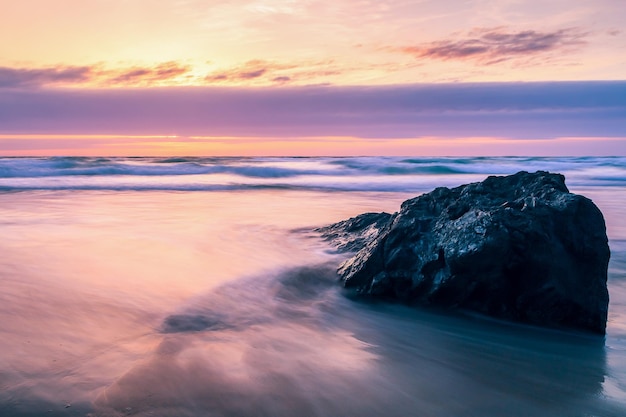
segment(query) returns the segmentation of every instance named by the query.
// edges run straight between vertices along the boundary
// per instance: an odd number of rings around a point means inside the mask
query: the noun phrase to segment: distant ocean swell
[[[0,190],[153,190],[210,191],[260,189],[291,189],[341,191],[423,191],[438,186],[454,186],[463,182],[479,180],[488,175],[506,175],[522,170],[530,171],[543,170],[565,174],[569,186],[626,186],[626,157],[561,157],[557,158],[519,157],[430,158],[384,157],[243,158],[116,158],[52,157],[47,158],[0,158]]]

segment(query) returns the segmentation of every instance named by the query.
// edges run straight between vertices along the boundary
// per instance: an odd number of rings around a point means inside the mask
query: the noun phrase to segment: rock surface
[[[402,203],[400,211],[392,215],[385,213],[369,213],[320,229],[321,234],[342,250],[358,252],[340,266],[339,271],[345,287],[355,288],[358,293],[396,299],[407,302],[465,309],[500,318],[551,327],[568,327],[604,334],[608,312],[607,269],[610,254],[603,215],[592,201],[582,196],[569,193],[562,175],[539,171],[535,173],[520,172],[514,175],[502,177],[491,176],[484,181],[449,189],[443,187]]]

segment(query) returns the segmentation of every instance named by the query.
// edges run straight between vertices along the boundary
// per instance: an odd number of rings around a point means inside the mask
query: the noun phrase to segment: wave
[[[97,158],[75,157],[55,157],[51,158],[0,158],[0,178],[22,178],[68,176],[117,176],[121,175],[144,176],[165,176],[215,174],[226,173],[249,177],[276,178],[303,175],[324,175],[326,172],[309,169],[291,168],[264,165],[257,161],[242,159],[173,158],[159,160],[152,158]]]
[[[508,175],[522,170],[529,171],[544,170],[565,174],[568,185],[577,187],[594,186],[626,186],[626,157],[483,157],[461,158],[378,157],[310,158],[303,157],[283,158],[188,157],[156,158],[139,157],[125,158],[59,157],[46,158],[0,158],[0,190],[142,190],[218,191],[260,189],[300,189],[338,191],[379,191],[412,192],[426,191],[438,186],[453,186],[480,180],[489,175]]]

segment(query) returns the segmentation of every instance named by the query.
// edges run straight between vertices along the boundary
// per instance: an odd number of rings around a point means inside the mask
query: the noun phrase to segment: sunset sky
[[[0,155],[576,155],[626,155],[626,0],[417,0],[413,1],[323,0],[22,0],[0,2]]]

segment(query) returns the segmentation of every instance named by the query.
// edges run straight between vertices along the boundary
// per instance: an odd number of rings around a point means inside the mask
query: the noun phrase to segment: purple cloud
[[[239,78],[244,79],[252,79],[257,78],[262,76],[267,72],[267,68],[259,68],[261,69],[252,70],[254,71],[243,72],[239,74]]]
[[[162,81],[172,80],[190,71],[190,67],[181,65],[175,62],[167,62],[151,67],[137,67],[113,70],[103,68],[99,65],[85,66],[59,66],[40,68],[22,68],[0,67],[0,88],[43,87],[47,86],[92,84],[105,85],[148,85],[157,84]]]
[[[463,39],[443,40],[400,48],[401,52],[413,55],[418,58],[427,58],[443,60],[471,60],[486,64],[490,64],[527,56],[554,51],[564,52],[574,47],[580,47],[586,43],[584,39],[588,35],[576,28],[570,28],[549,32],[542,32],[530,30],[515,32],[508,32],[502,28],[495,28],[491,29],[478,29],[471,32]]]
[[[291,81],[291,77],[287,76],[279,76],[272,79],[273,82],[281,84],[287,83]]]
[[[360,87],[319,86],[268,88],[222,88],[210,87],[113,89],[109,90],[30,90],[6,89],[0,93],[0,134],[145,134],[195,136],[247,136],[256,137],[345,136],[380,138],[407,138],[427,136],[447,136],[451,137],[490,136],[525,138],[571,136],[626,137],[626,81],[610,82],[572,82],[446,84]]]
[[[92,68],[88,66],[58,66],[56,67],[50,67],[34,69],[32,68],[22,68],[0,67],[0,87],[26,87],[55,84],[82,83],[92,78]]]

